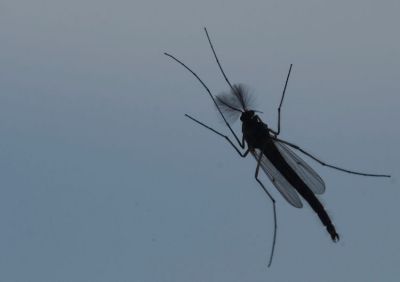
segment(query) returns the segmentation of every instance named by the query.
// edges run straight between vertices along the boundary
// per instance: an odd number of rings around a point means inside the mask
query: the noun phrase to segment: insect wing
[[[321,177],[304,161],[284,144],[278,141],[274,141],[274,143],[286,161],[297,174],[310,189],[316,194],[323,194],[325,191],[325,184]]]
[[[276,187],[281,194],[289,203],[295,207],[300,208],[303,206],[298,194],[294,187],[288,182],[269,160],[263,153],[260,165],[262,169],[266,174],[275,187]],[[256,149],[256,150],[251,152],[257,161],[258,162],[261,150]]]

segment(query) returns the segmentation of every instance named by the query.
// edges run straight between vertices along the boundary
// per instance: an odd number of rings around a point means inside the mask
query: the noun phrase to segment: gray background
[[[0,281],[357,281],[399,281],[399,154],[400,57],[399,50],[400,2],[394,1],[221,1],[4,1],[0,5]],[[276,130],[278,104],[290,63],[294,64],[282,112],[282,138],[295,143],[328,163],[359,171],[392,174],[392,179],[360,177],[325,168],[304,156],[326,182],[327,192],[320,197],[342,238],[338,244],[333,243],[316,215],[307,205],[300,210],[287,204],[263,174],[262,179],[277,201],[278,235],[273,266],[267,269],[273,235],[272,205],[253,177],[256,162],[251,158],[241,159],[226,141],[183,116],[188,113],[224,133],[228,133],[205,90],[188,71],[162,53],[168,52],[182,60],[202,78],[214,94],[228,89],[214,59],[203,30],[206,25],[225,71],[232,82],[242,82],[253,86],[258,92],[258,110],[263,111],[261,118]],[[233,127],[240,134],[240,123]]]

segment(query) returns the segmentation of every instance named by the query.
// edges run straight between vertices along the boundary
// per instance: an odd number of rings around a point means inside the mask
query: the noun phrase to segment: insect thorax
[[[250,118],[246,118],[242,119],[242,132],[247,143],[249,147],[261,149],[270,136],[269,133],[268,125],[259,120],[257,116],[254,116]]]

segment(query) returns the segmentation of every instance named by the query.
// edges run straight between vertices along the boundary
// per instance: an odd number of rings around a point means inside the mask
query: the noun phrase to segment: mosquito
[[[329,216],[321,203],[315,195],[319,195],[325,193],[325,184],[321,177],[304,161],[288,147],[294,148],[324,166],[352,174],[375,177],[390,177],[390,175],[372,174],[357,172],[330,165],[318,159],[294,144],[278,138],[280,131],[280,112],[291,72],[292,64],[290,66],[278,110],[278,126],[277,131],[272,130],[261,119],[253,108],[254,98],[251,88],[244,84],[231,84],[221,66],[211,41],[206,28],[204,28],[209,43],[217,63],[230,89],[219,94],[214,97],[203,81],[188,67],[170,54],[163,53],[179,63],[195,76],[207,91],[223,120],[242,149],[248,148],[244,153],[225,135],[186,114],[185,116],[222,137],[226,139],[242,158],[246,157],[250,153],[257,162],[255,173],[255,178],[272,202],[274,219],[274,232],[270,258],[268,267],[271,266],[275,248],[277,229],[277,221],[275,201],[258,177],[260,168],[264,171],[272,183],[289,204],[297,208],[302,208],[303,205],[299,195],[305,200],[317,214],[330,235],[333,242],[339,242],[339,236]],[[230,126],[240,117],[242,124],[242,139],[241,142]]]

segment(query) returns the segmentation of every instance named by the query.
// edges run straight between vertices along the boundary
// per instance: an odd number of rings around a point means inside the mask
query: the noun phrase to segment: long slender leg
[[[204,28],[205,31],[210,45],[213,52],[214,56],[221,71],[226,81],[232,90],[232,91],[236,92],[235,91],[230,82],[225,74],[219,61],[213,46],[211,40],[209,36],[206,28]]]
[[[280,131],[280,116],[281,108],[283,101],[285,93],[287,86],[291,71],[292,67],[292,65],[291,63],[288,74],[284,88],[280,103],[278,110],[278,128],[277,132],[276,132],[271,129],[269,129],[275,136],[279,135]]]
[[[268,191],[263,184],[258,178],[259,169],[261,164],[261,162],[265,148],[262,148],[264,149],[260,151],[260,155],[258,156],[257,167],[255,173],[255,177],[256,181],[260,184],[263,189],[267,194],[271,200],[273,204],[274,224],[274,234],[272,247],[270,259],[268,266],[269,268],[272,263],[272,260],[274,252],[276,238],[277,230],[277,225],[276,208],[275,201],[274,199]],[[254,155],[256,156],[255,152]]]
[[[313,156],[309,153],[305,151],[298,146],[283,140],[279,139],[275,137],[270,137],[273,139],[279,142],[283,143],[296,149],[313,159],[322,165],[325,166],[341,171],[346,172],[352,174],[360,175],[364,176],[379,177],[391,177],[390,175],[372,174],[358,172],[352,171],[335,166],[327,164]]]
[[[277,225],[276,208],[275,201],[274,199],[265,187],[262,182],[258,179],[258,175],[262,157],[265,148],[260,151],[260,155],[258,158],[255,176],[256,181],[260,184],[263,189],[267,194],[271,200],[273,204],[274,224],[274,234],[272,247],[270,259],[268,266],[269,267],[271,266],[273,257],[276,239],[277,229]],[[240,151],[226,135],[224,135],[210,127],[201,122],[186,114],[184,115],[197,123],[203,126],[217,134],[222,137],[226,139],[238,153],[241,157],[246,157],[247,155],[250,151],[250,149],[247,149],[245,153],[243,155]]]
[[[166,53],[164,53],[165,55],[170,57],[179,63],[194,75],[207,91],[209,95],[213,101],[218,110],[222,117],[225,123],[231,132],[234,136],[240,147],[244,149],[245,143],[244,145],[244,141],[240,142],[240,141],[233,130],[229,124],[226,120],[224,115],[222,113],[212,94],[208,88],[202,80],[198,77],[196,73],[195,73],[188,67],[183,63],[171,55]]]
[[[275,136],[279,135],[280,131],[280,112],[284,97],[287,86],[291,71],[292,67],[292,63],[290,66],[290,67],[283,92],[280,104],[278,110],[278,131],[275,131],[271,129],[270,130]],[[213,52],[214,56],[221,71],[226,81],[232,90],[233,91],[235,92],[235,90],[232,86],[223,69],[220,63],[215,51],[208,33],[206,28],[204,28],[210,45]],[[217,107],[219,110],[218,106]]]
[[[224,138],[229,142],[242,158],[246,157],[249,152],[250,152],[248,148],[245,152],[246,153],[241,153],[240,151],[226,135],[224,135],[210,127],[192,117],[186,114],[184,115],[189,118],[199,124],[214,132],[215,133]]]

